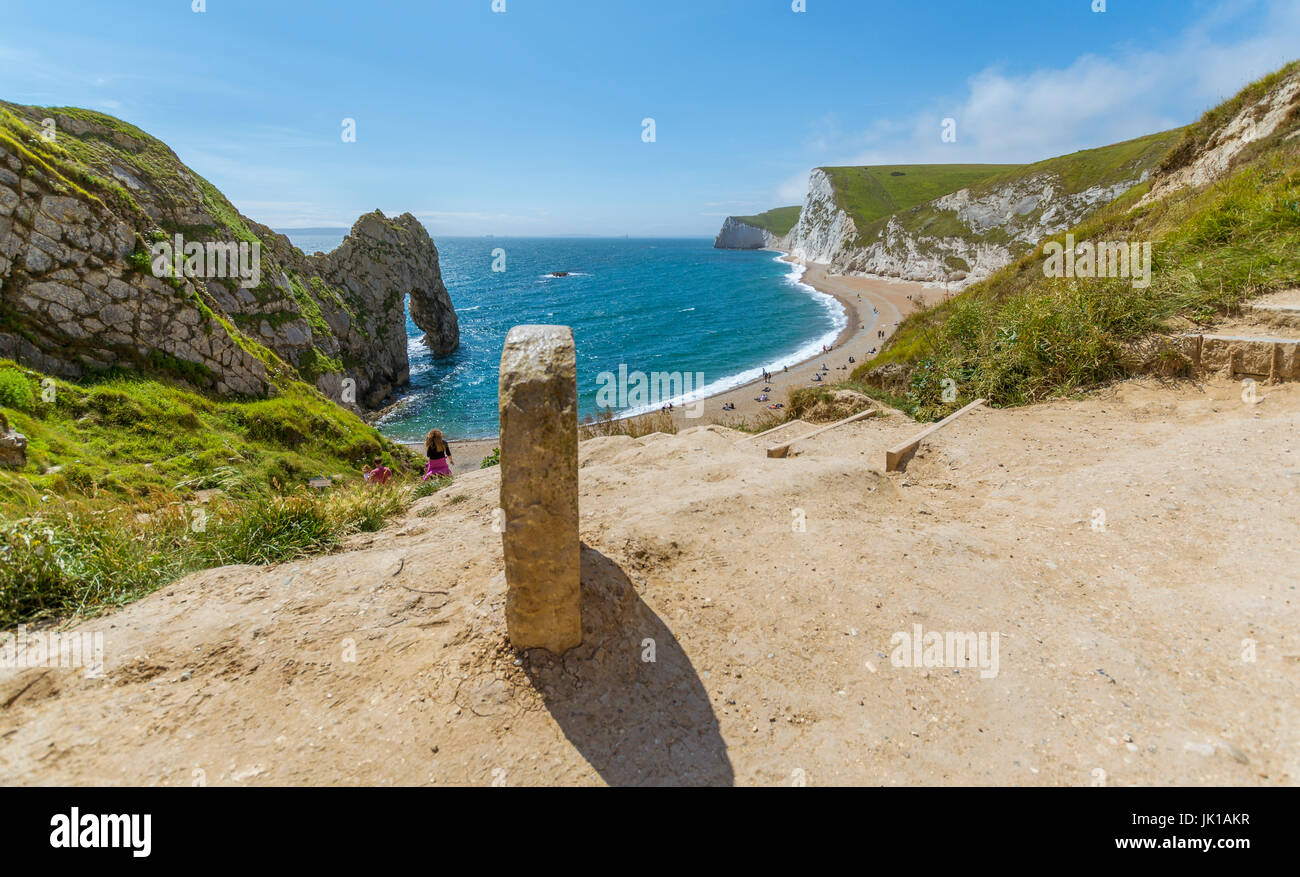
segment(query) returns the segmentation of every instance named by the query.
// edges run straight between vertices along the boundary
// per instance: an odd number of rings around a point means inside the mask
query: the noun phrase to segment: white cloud
[[[964,91],[909,118],[876,120],[868,128],[842,138],[821,164],[874,164],[948,162],[1029,162],[1137,137],[1191,122],[1205,110],[1237,92],[1242,86],[1300,56],[1300,4],[1292,0],[1227,0],[1179,33],[1170,44],[1157,50],[1132,47],[1108,55],[1084,54],[1065,66],[1014,74],[996,66],[983,69],[968,79]],[[957,143],[943,143],[940,136],[942,121],[949,116],[957,121]],[[783,200],[790,193],[793,177],[777,186]],[[817,125],[814,139],[821,143],[827,128],[824,120]],[[1230,39],[1218,35],[1227,28],[1239,33]],[[1258,23],[1248,30],[1243,24],[1253,20]]]
[[[785,206],[802,204],[808,189],[809,171],[804,171],[788,178],[777,185],[775,192],[778,206]]]

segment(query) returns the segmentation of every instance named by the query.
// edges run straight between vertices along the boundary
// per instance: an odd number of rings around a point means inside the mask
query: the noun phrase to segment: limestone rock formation
[[[77,379],[117,367],[165,375],[220,395],[267,396],[284,380],[300,377],[344,405],[374,410],[409,380],[404,304],[409,296],[412,317],[435,356],[452,352],[459,343],[457,318],[441,277],[436,245],[410,213],[391,220],[378,211],[361,217],[341,246],[331,253],[306,256],[280,234],[242,216],[212,185],[189,169],[162,142],[115,118],[81,109],[26,107],[0,102],[0,354],[46,373]],[[158,253],[181,249],[181,259]],[[240,245],[248,257],[234,258]]]
[[[810,175],[807,193],[792,230],[780,237],[743,219],[729,216],[715,242],[715,247],[782,249],[804,262],[828,265],[834,273],[883,276],[923,282],[969,284],[995,273],[1050,235],[1076,225],[1132,187],[1147,180],[1182,132],[1174,130],[1027,165],[909,165],[814,169]],[[916,185],[890,189],[892,178],[920,177]]]
[[[779,238],[767,230],[750,225],[735,217],[727,217],[719,233],[715,238],[714,247],[721,249],[759,249],[776,247]]]
[[[20,468],[26,465],[26,450],[27,440],[25,436],[11,429],[7,419],[0,411],[0,466]]]
[[[789,251],[804,261],[831,265],[837,273],[884,276],[923,282],[956,281],[963,286],[991,275],[1051,234],[1070,228],[1150,175],[1148,169],[1135,167],[1129,177],[1072,191],[1066,190],[1056,172],[1046,171],[1013,178],[994,185],[967,187],[940,197],[918,208],[891,216],[866,236],[840,204],[830,176],[819,168],[811,173],[808,195],[798,224],[790,236]],[[936,234],[927,230],[927,222],[914,219],[918,215],[940,219],[934,224],[963,230]]]
[[[578,435],[576,362],[573,333],[568,326],[515,326],[507,336],[500,365],[499,392],[501,467],[500,507],[505,513],[503,541],[507,588],[506,609],[507,630],[512,644],[519,649],[545,648],[558,655],[582,642],[578,486]]]
[[[715,238],[714,247],[720,249],[789,249],[793,233],[801,208],[796,205],[772,209],[756,215],[727,217],[720,232]]]

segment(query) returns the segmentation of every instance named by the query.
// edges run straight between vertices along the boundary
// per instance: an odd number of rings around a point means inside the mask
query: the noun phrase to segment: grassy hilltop
[[[732,218],[738,221],[754,227],[766,230],[778,237],[786,235],[797,224],[801,210],[800,206],[785,207],[775,208],[753,216],[737,216]]]
[[[998,164],[934,164],[930,165],[895,165],[828,167],[821,168],[831,180],[839,206],[852,218],[859,229],[865,229],[899,211],[916,206],[977,183],[990,177],[1017,169],[1020,165]]]
[[[999,189],[1031,188],[1035,180],[1048,179],[1057,187],[1057,196],[1071,196],[1098,187],[1111,187],[1154,170],[1161,160],[1182,136],[1183,129],[1175,129],[1115,144],[1077,152],[1026,165],[1006,166],[967,185],[958,186],[940,194],[947,194],[960,188],[969,188],[971,200],[977,200]],[[1008,242],[1008,235],[1000,228],[978,231],[961,222],[955,210],[942,210],[925,199],[904,206],[896,212],[896,218],[904,229],[917,235],[958,237],[970,241]],[[867,223],[858,222],[859,235],[855,245],[864,247],[879,237],[889,217],[875,214]]]

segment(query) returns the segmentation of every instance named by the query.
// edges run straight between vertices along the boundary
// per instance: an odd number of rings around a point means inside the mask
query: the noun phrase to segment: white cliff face
[[[1129,188],[1148,179],[1148,172],[1144,171],[1140,176],[1109,186],[1097,186],[1075,193],[1062,193],[1056,174],[1041,174],[974,196],[971,189],[963,189],[930,202],[936,210],[954,210],[959,221],[980,236],[999,229],[1014,241],[1033,246],[1046,237],[1073,226],[1101,206],[1113,200]]]
[[[772,247],[777,238],[768,231],[745,223],[733,217],[727,217],[721,230],[715,239],[714,247],[722,249],[759,249]]]
[[[768,230],[750,225],[733,217],[727,217],[722,229],[715,239],[714,247],[721,249],[771,249],[789,251],[793,232],[783,236],[777,236]]]
[[[810,175],[809,188],[798,222],[788,237],[792,256],[807,262],[833,264],[845,241],[856,238],[857,229],[851,217],[839,207],[830,177],[822,169],[814,169]]]
[[[857,241],[858,231],[852,218],[839,207],[830,176],[818,168],[811,173],[808,193],[798,222],[784,248],[801,261],[826,264],[839,273],[885,276],[924,282],[957,282],[961,287],[991,275],[1044,238],[1078,224],[1083,218],[1149,176],[1147,172],[1111,186],[1097,186],[1075,193],[1065,193],[1058,175],[1044,172],[988,190],[963,189],[891,217],[877,237],[863,246]],[[915,231],[904,224],[911,218],[948,212],[968,231],[959,236],[926,234],[924,220]]]
[[[868,247],[845,250],[833,264],[836,271],[847,274],[874,275],[923,282],[955,282],[961,287],[993,273],[1014,260],[1015,254],[1006,245],[986,242],[973,242],[959,237],[917,237],[906,231],[896,219],[890,219],[879,238]]]

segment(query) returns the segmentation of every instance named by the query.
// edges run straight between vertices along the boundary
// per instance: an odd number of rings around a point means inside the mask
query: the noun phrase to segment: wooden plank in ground
[[[788,454],[790,448],[794,443],[806,440],[843,425],[872,415],[877,412],[873,407],[859,413],[816,430],[784,444],[768,447],[766,454],[768,458],[785,458]]]
[[[743,444],[756,439],[764,437],[793,424],[800,423],[804,423],[802,420],[797,419],[788,421],[761,433],[750,436],[740,440],[737,444]]]
[[[886,456],[886,471],[894,471],[916,451],[922,441],[959,417],[979,406],[984,405],[987,400],[980,398],[929,427],[911,439],[887,451]]]

